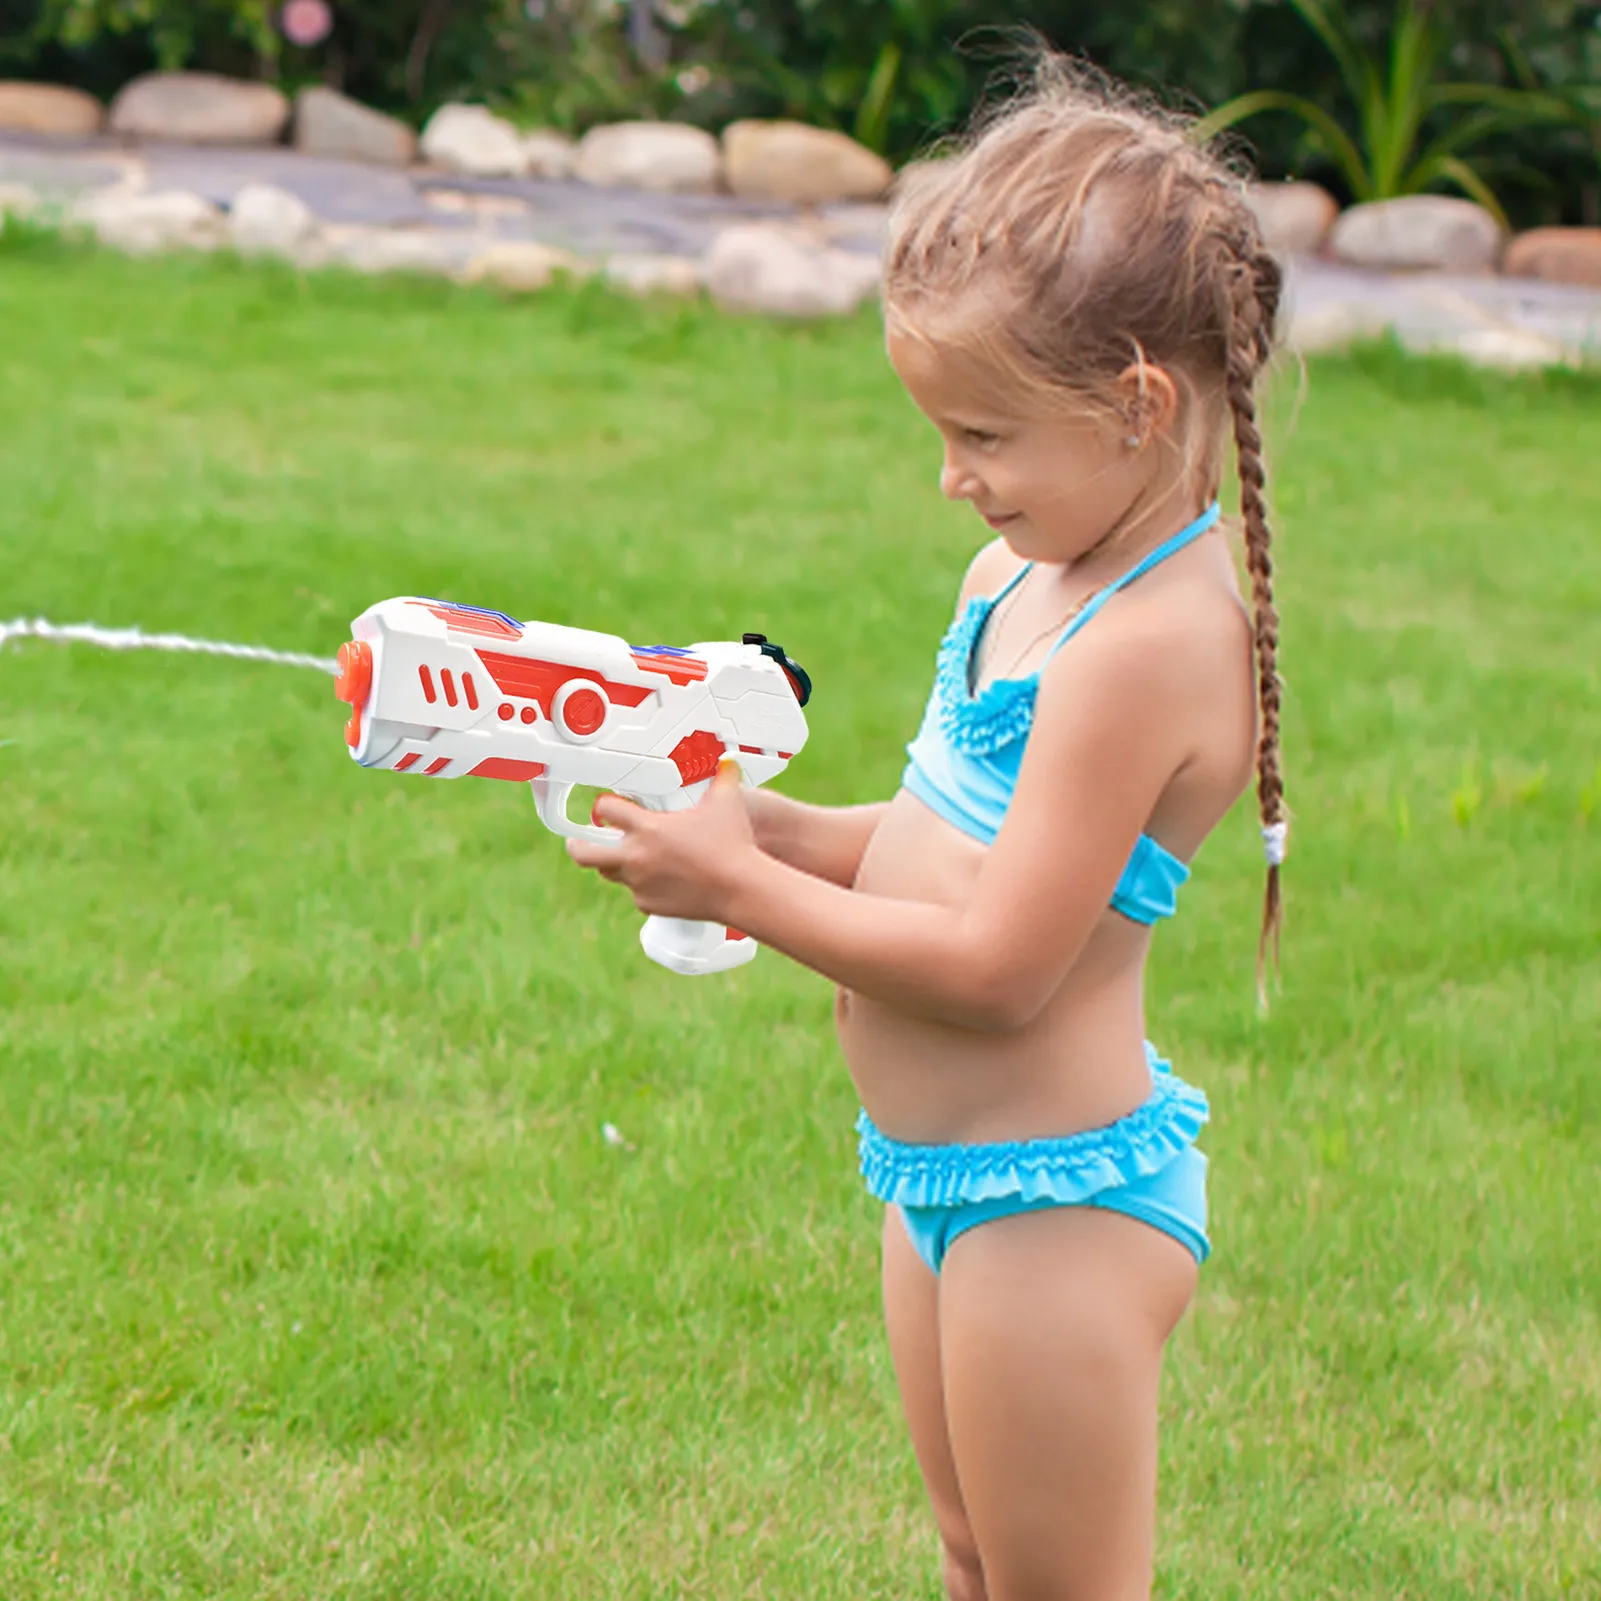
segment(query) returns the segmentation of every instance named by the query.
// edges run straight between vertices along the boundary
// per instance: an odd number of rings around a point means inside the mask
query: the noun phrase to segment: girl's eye
[[[962,431],[965,438],[971,443],[981,448],[986,448],[998,442],[998,434],[977,429],[965,428]]]

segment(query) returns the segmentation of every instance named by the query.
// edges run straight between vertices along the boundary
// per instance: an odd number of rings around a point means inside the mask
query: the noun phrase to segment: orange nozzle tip
[[[365,642],[352,640],[340,646],[336,660],[337,668],[335,692],[338,699],[352,706],[358,713],[364,706],[371,688],[373,665],[371,646]]]

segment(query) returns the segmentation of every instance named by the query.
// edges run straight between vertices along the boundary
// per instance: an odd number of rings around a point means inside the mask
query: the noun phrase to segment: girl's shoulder
[[[1027,563],[1009,548],[1004,538],[998,537],[979,550],[968,565],[958,599],[958,611],[976,596],[991,595],[998,591]]]

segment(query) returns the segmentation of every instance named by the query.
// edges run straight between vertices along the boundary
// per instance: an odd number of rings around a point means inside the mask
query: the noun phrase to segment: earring
[[[1143,443],[1143,439],[1138,435],[1131,434],[1125,437],[1125,445],[1130,449],[1136,450],[1142,447]]]

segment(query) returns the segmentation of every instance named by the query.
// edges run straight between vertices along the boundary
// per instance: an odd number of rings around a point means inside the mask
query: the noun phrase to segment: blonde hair
[[[1281,690],[1277,667],[1278,629],[1255,387],[1272,354],[1282,269],[1264,244],[1241,177],[1226,160],[1193,140],[1187,120],[1159,109],[1084,66],[1040,50],[1025,89],[981,118],[967,138],[904,174],[892,213],[884,273],[884,305],[890,325],[932,340],[977,342],[1007,380],[1089,407],[1109,405],[1115,380],[1132,365],[1162,367],[1180,390],[1175,438],[1210,499],[1221,476],[1226,412],[1232,424],[1252,603],[1260,723],[1255,767],[1261,824],[1282,838],[1285,813],[1279,742]],[[1282,915],[1278,862],[1269,859],[1259,960],[1277,940]]]

